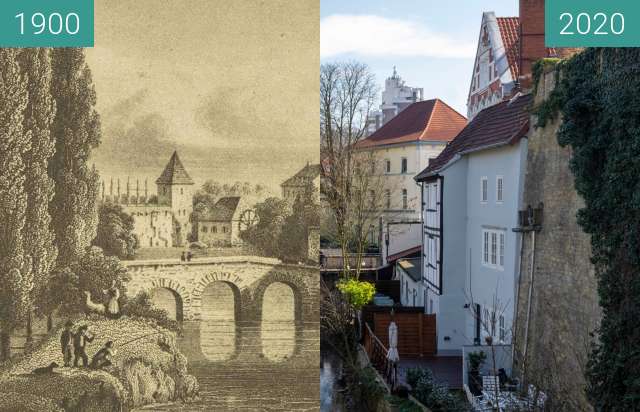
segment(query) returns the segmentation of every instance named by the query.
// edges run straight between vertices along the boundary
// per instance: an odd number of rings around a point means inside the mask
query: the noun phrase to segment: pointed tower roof
[[[164,170],[160,176],[156,181],[157,184],[169,184],[190,185],[195,184],[188,174],[179,158],[177,151],[174,151],[169,161]]]

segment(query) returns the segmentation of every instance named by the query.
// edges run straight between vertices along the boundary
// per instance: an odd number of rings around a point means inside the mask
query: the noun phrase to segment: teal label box
[[[545,0],[545,46],[550,47],[636,47],[640,46],[640,1],[636,0]]]
[[[0,47],[94,47],[94,0],[0,0]]]

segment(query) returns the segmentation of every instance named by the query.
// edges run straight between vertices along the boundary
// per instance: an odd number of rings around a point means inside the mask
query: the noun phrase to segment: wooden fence
[[[398,350],[400,357],[413,357],[432,356],[437,353],[436,314],[425,314],[421,312],[397,312],[394,319],[398,329]],[[384,347],[388,347],[388,329],[390,321],[390,313],[386,312],[375,312],[373,315],[373,330],[381,342]]]

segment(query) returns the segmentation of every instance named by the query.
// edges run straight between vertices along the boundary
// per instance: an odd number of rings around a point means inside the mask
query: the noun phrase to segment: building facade
[[[307,163],[307,165],[290,178],[285,181],[281,184],[282,198],[291,204],[293,204],[298,196],[303,194],[309,185],[313,185],[314,191],[318,192],[320,187],[320,165]]]
[[[218,200],[213,209],[209,211],[206,215],[199,217],[196,223],[197,240],[210,246],[234,246],[242,243],[240,236],[242,221],[242,211],[240,205],[241,197],[225,197]]]
[[[420,244],[419,231],[399,233],[403,226],[397,223],[404,223],[405,231],[410,230],[412,223],[420,222],[421,201],[420,187],[412,178],[427,166],[466,125],[466,118],[439,99],[433,99],[412,104],[374,133],[356,144],[356,149],[363,152],[372,152],[378,164],[377,168],[382,175],[383,196],[381,213],[382,218],[378,224],[370,228],[370,240],[377,242],[392,237],[396,239],[393,246],[394,251],[407,250]]]
[[[463,345],[480,344],[489,334],[497,342],[510,343],[520,257],[520,236],[512,230],[518,226],[518,212],[522,207],[522,192],[527,149],[530,95],[518,95],[513,100],[504,102],[481,111],[430,165],[415,178],[422,183],[423,221],[423,264],[424,300],[427,311],[438,315],[438,354],[460,354]]]
[[[187,241],[187,236],[191,230],[190,216],[193,209],[193,182],[179,158],[178,153],[174,152],[165,168],[156,182],[158,192],[155,196],[149,194],[146,180],[144,184],[144,195],[140,194],[139,180],[137,180],[134,195],[128,179],[126,185],[126,191],[121,193],[119,179],[114,193],[113,179],[110,183],[108,195],[103,182],[102,187],[102,201],[108,201],[121,205],[124,211],[134,217],[134,233],[137,237],[140,247],[174,247],[183,246]]]
[[[545,48],[544,43],[544,0],[520,0],[518,17],[496,17],[494,12],[483,13],[478,41],[477,51],[470,84],[467,103],[467,116],[470,120],[479,112],[485,108],[511,98],[517,93],[530,87],[533,63],[541,58],[550,57],[566,57],[577,49],[567,49]]]
[[[385,80],[385,87],[382,93],[382,101],[379,109],[370,113],[367,119],[366,130],[367,137],[372,134],[413,103],[423,101],[423,89],[407,86],[400,76],[398,75],[395,67],[394,67],[392,76]]]

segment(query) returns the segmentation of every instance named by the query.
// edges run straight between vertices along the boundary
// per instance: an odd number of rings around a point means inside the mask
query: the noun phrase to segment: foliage
[[[263,185],[259,184],[254,185],[248,182],[236,182],[232,184],[222,184],[213,180],[207,180],[197,192],[193,195],[193,214],[192,219],[197,220],[199,217],[204,216],[212,210],[217,202],[223,197],[236,196],[245,196],[256,197],[264,194],[266,189]]]
[[[378,409],[378,405],[384,398],[386,391],[382,384],[378,381],[375,370],[370,366],[367,367],[356,369],[350,378],[351,382],[349,386],[349,392],[359,410],[366,411],[374,411]]]
[[[475,352],[470,352],[468,355],[468,359],[470,370],[471,371],[478,371],[486,359],[486,354],[482,351],[479,351]]]
[[[2,347],[2,354],[6,356],[8,348],[8,334],[26,315],[31,306],[31,291],[34,280],[31,259],[25,254],[23,229],[26,222],[27,202],[27,194],[25,190],[25,166],[23,158],[29,148],[31,133],[25,129],[23,123],[25,110],[27,103],[27,93],[26,82],[22,79],[17,61],[18,50],[12,49],[0,48],[0,199],[0,286],[0,328],[3,332]]]
[[[467,409],[461,399],[454,394],[450,392],[448,386],[435,380],[435,379],[430,369],[414,368],[408,371],[407,377],[407,381],[412,387],[412,395],[419,401],[434,412],[455,411],[465,411]]]
[[[286,261],[290,261],[305,262],[308,258],[307,250],[309,231],[310,227],[318,227],[320,218],[320,206],[318,200],[318,195],[315,187],[311,181],[305,187],[304,192],[295,198],[291,214],[286,218],[280,235],[279,242],[280,258]]]
[[[101,133],[99,116],[95,109],[96,97],[90,70],[85,61],[83,48],[60,48],[51,50],[52,68],[51,92],[57,108],[52,127],[52,135],[55,140],[55,153],[48,165],[49,174],[55,182],[55,193],[50,209],[58,254],[57,265],[60,269],[70,265],[82,255],[95,237],[97,224],[97,213],[98,173],[89,167],[89,158],[93,148],[97,147],[100,142]]]
[[[134,232],[134,218],[125,212],[120,205],[108,202],[103,204],[99,207],[97,234],[92,243],[93,246],[100,247],[106,256],[115,256],[121,259],[130,259],[134,257],[138,242]]]
[[[592,258],[598,282],[598,292],[603,315],[587,368],[588,396],[596,410],[626,411],[640,409],[640,353],[637,349],[640,334],[638,324],[640,317],[640,217],[640,122],[640,95],[636,92],[640,87],[640,50],[631,48],[618,48],[606,49],[590,48],[575,56],[563,65],[560,82],[552,94],[557,112],[562,114],[562,122],[558,134],[558,143],[572,148],[570,168],[574,176],[575,188],[584,201],[584,206],[577,214],[578,222],[584,231],[591,235]]]
[[[241,233],[241,239],[256,247],[263,255],[277,257],[281,255],[279,240],[286,220],[290,213],[290,207],[285,200],[273,197],[269,197],[264,202],[256,204],[256,212],[259,222],[247,230]]]
[[[404,399],[399,397],[391,396],[389,400],[390,405],[394,407],[399,412],[421,412],[424,410],[410,399]]]
[[[170,330],[178,332],[181,331],[180,324],[176,321],[169,318],[167,312],[154,306],[151,300],[151,296],[146,291],[141,291],[133,298],[129,300],[126,296],[121,299],[122,307],[122,314],[134,318],[140,318],[153,320],[160,326]]]
[[[347,301],[354,309],[358,310],[370,302],[375,294],[375,287],[371,282],[361,281],[353,278],[351,279],[339,281],[336,286],[342,293]]]
[[[85,291],[91,292],[92,301],[96,303],[107,303],[103,290],[109,288],[114,280],[121,292],[121,296],[125,295],[125,283],[129,281],[130,277],[126,270],[121,264],[118,258],[105,255],[99,247],[93,246],[88,249],[86,253],[70,266],[58,269],[54,272],[49,286],[47,306],[49,310],[59,309],[61,315],[71,315],[84,312],[85,306]]]
[[[28,100],[24,113],[24,129],[31,134],[30,146],[23,156],[25,168],[25,189],[27,196],[26,223],[23,230],[25,254],[31,257],[33,279],[33,288],[31,292],[31,301],[37,305],[43,294],[57,256],[57,250],[53,242],[53,234],[50,229],[51,219],[48,208],[54,193],[54,181],[48,176],[47,165],[54,153],[54,142],[51,135],[51,127],[55,113],[55,105],[50,94],[51,78],[51,66],[49,50],[42,48],[22,49],[17,57],[24,77],[27,81]]]
[[[113,341],[116,351],[113,357],[113,366],[98,371],[85,368],[61,369],[52,374],[36,375],[29,373],[35,368],[55,362],[61,363],[60,340],[61,327],[51,332],[37,349],[24,355],[21,359],[4,366],[2,380],[2,392],[35,393],[44,398],[52,400],[66,411],[119,411],[130,410],[146,404],[167,402],[181,399],[187,401],[193,399],[198,389],[197,379],[188,374],[186,357],[178,350],[175,334],[159,326],[153,321],[123,317],[117,320],[109,320],[99,315],[74,321],[74,329],[87,324],[89,331],[96,339],[87,346],[87,353],[90,359],[107,341]],[[0,394],[0,406],[3,398]]]
[[[320,152],[323,165],[321,169],[321,190],[328,209],[324,216],[321,235],[326,240],[331,239],[341,247],[343,256],[347,255],[351,248],[355,249],[355,267],[348,267],[350,259],[343,259],[343,273],[352,273],[357,279],[361,270],[362,255],[368,246],[368,236],[371,226],[376,226],[382,207],[382,201],[385,191],[378,160],[372,152],[358,150],[357,143],[365,137],[367,117],[376,99],[377,89],[374,76],[367,65],[357,62],[323,63],[320,73]]]

